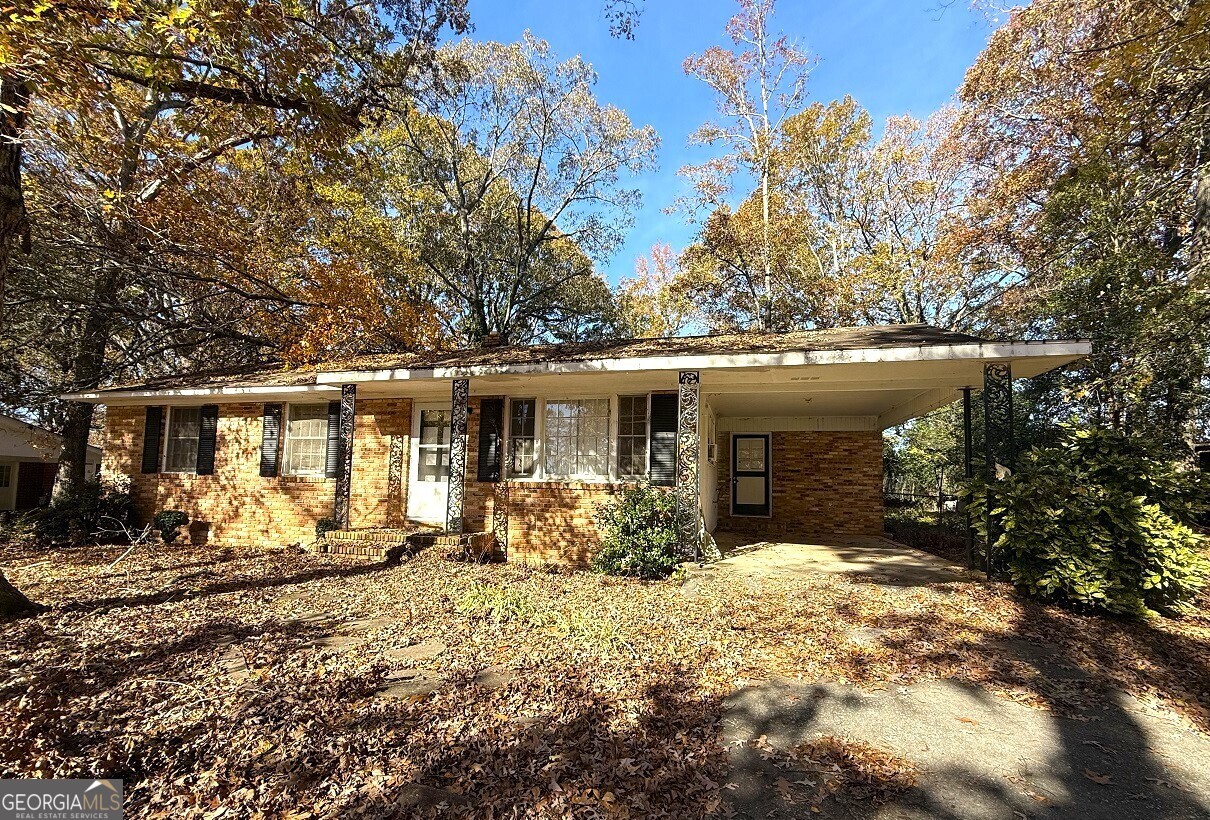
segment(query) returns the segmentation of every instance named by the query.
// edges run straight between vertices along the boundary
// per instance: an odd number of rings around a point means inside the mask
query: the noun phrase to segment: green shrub
[[[339,525],[333,518],[325,517],[318,520],[315,527],[315,533],[317,540],[322,540],[327,533],[333,531],[340,529]]]
[[[1070,429],[1056,446],[1032,450],[1023,456],[1014,474],[992,485],[992,514],[999,522],[998,537],[991,551],[997,567],[1006,570],[1014,585],[1037,597],[1115,613],[1137,615],[1151,611],[1172,612],[1194,598],[1210,576],[1210,566],[1205,557],[1206,540],[1187,525],[1206,509],[1206,477],[1152,455],[1144,445],[1114,432],[1097,429]],[[972,512],[977,526],[984,531],[988,488],[976,485],[972,494]]]
[[[130,525],[133,512],[132,500],[127,486],[113,482],[89,481],[70,492],[61,494],[53,499],[49,506],[30,515],[39,538],[49,542],[82,544],[92,539],[107,541],[122,540],[125,536],[124,528]]]
[[[153,523],[154,528],[160,531],[160,536],[165,543],[170,544],[179,536],[180,528],[186,526],[190,520],[187,514],[182,511],[174,509],[166,509],[159,512],[154,516]]]
[[[593,560],[594,569],[607,574],[652,579],[668,577],[683,560],[677,549],[677,536],[675,524],[675,500],[671,491],[640,483],[626,486],[616,498],[598,506],[596,516],[597,523],[602,533],[602,547]]]

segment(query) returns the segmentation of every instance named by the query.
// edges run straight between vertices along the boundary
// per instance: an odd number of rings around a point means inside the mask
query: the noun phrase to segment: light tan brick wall
[[[141,474],[140,470],[144,433],[145,407],[112,407],[108,409],[103,449],[103,473],[110,477],[128,475],[139,523],[148,523],[160,509],[181,509],[196,523],[209,524],[208,539],[234,545],[309,544],[314,540],[315,522],[333,514],[335,481],[322,478],[280,476],[267,479],[259,475],[263,404],[220,404],[217,432],[214,475],[204,476],[174,473]]]
[[[615,496],[616,486],[611,484],[583,482],[545,482],[513,481],[508,484],[508,559],[532,563],[559,563],[575,565],[586,565],[600,545],[600,536],[594,522],[597,505]]]
[[[259,470],[263,404],[245,403],[220,405],[214,476],[140,473],[145,408],[109,408],[102,467],[107,475],[129,475],[138,515],[144,523],[164,508],[183,509],[195,521],[209,523],[209,538],[231,544],[311,543],[316,521],[333,514],[335,480],[284,476],[261,478]],[[772,434],[773,519],[742,518],[730,516],[729,434],[719,434],[719,528],[763,532],[873,535],[882,533],[882,439],[877,432],[786,432]],[[509,558],[532,562],[587,563],[601,542],[594,521],[597,504],[614,496],[615,485],[601,483],[512,481],[508,485]],[[355,427],[350,523],[356,528],[399,526],[405,521],[413,402],[407,399],[359,399]],[[468,424],[467,475],[463,525],[467,532],[492,530],[497,484],[476,482],[481,399],[474,398]],[[392,481],[391,460],[392,444],[400,458],[397,484]]]
[[[145,411],[144,407],[113,407],[108,410],[102,467],[107,476],[129,476],[139,523],[149,522],[160,509],[181,509],[194,521],[208,526],[209,539],[232,544],[311,543],[317,520],[333,516],[335,480],[317,477],[259,476],[263,419],[262,403],[220,404],[213,475],[167,473],[141,474]],[[411,400],[404,399],[358,401],[355,422],[353,476],[351,498],[351,524],[355,527],[402,526],[406,505],[408,455],[411,424]],[[398,438],[400,480],[392,487],[390,463],[392,440]]]
[[[732,517],[730,510],[730,432],[718,435],[718,528],[722,530],[801,534],[880,535],[884,532],[882,482],[882,433],[870,431],[795,431],[771,433],[772,499],[772,518]]]
[[[359,399],[356,404],[354,431],[353,477],[350,496],[350,525],[355,528],[376,527],[398,527],[405,524],[413,405],[410,399]],[[393,480],[391,464],[393,446],[397,459],[398,480]]]

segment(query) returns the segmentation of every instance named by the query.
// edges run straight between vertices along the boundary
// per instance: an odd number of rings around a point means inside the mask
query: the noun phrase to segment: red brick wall
[[[730,432],[718,435],[718,529],[735,531],[810,534],[880,535],[884,532],[882,482],[882,435],[873,431],[795,431],[771,433],[772,518],[737,517],[730,515]]]

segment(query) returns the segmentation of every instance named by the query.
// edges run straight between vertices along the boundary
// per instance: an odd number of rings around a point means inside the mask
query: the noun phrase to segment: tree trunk
[[[14,247],[20,242],[27,253],[29,249],[29,225],[23,197],[21,180],[22,148],[21,135],[24,125],[30,97],[29,86],[24,80],[0,69],[0,327],[4,321],[4,294],[9,264]],[[35,614],[42,608],[31,602],[0,573],[0,620]]]
[[[17,589],[0,572],[0,620],[5,620],[33,615],[45,610],[45,608],[31,601]]]
[[[22,152],[21,133],[23,129],[30,96],[28,84],[21,78],[0,70],[0,324],[3,323],[3,298],[9,263],[13,249],[20,242],[27,253],[29,249],[29,224],[24,203],[21,176]]]
[[[1210,291],[1210,132],[1203,141],[1200,161],[1197,168],[1194,198],[1193,229],[1190,245],[1190,284],[1195,290]]]
[[[109,265],[97,278],[83,333],[79,339],[72,366],[72,389],[78,391],[98,387],[104,373],[105,358],[111,331],[111,308],[120,286],[120,276],[118,265]],[[85,482],[88,441],[95,408],[93,404],[78,402],[66,402],[66,416],[62,433],[62,447],[54,491],[55,498],[74,491]]]
[[[773,304],[771,266],[769,195],[769,174],[768,159],[766,155],[762,169],[762,204],[763,240],[764,294],[765,308],[763,325],[760,329],[766,331],[772,331]]]

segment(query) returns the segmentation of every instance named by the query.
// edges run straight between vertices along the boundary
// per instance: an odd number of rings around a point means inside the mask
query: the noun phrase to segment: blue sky
[[[603,14],[603,0],[468,0],[477,40],[516,41],[526,29],[549,42],[560,59],[580,55],[593,65],[599,76],[597,98],[624,109],[636,124],[653,125],[661,137],[658,169],[636,180],[645,200],[624,245],[601,269],[612,284],[633,272],[635,259],[647,253],[655,242],[667,242],[677,251],[692,241],[693,229],[681,214],[667,215],[663,210],[687,189],[677,169],[710,156],[706,149],[686,147],[689,134],[715,113],[713,98],[704,84],[683,74],[683,58],[716,44],[731,45],[724,33],[725,22],[737,11],[734,0],[648,0],[633,42],[611,38]],[[943,10],[939,0],[779,0],[774,27],[794,37],[820,60],[808,81],[811,101],[826,102],[850,94],[871,113],[878,128],[888,116],[905,113],[923,118],[952,98],[967,68],[983,48],[992,29],[987,19],[962,0]]]

